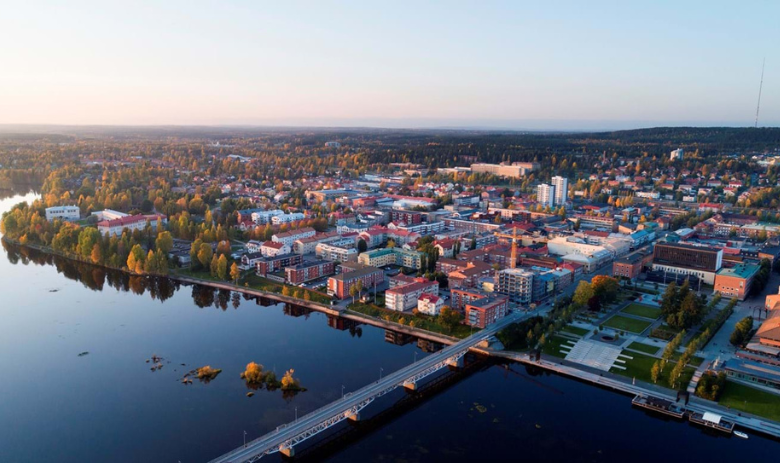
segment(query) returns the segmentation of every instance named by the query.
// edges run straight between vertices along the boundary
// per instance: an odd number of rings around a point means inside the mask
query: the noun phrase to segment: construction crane
[[[496,232],[493,234],[498,237],[503,238],[511,239],[511,247],[510,268],[516,268],[517,258],[517,241],[518,237],[517,232],[517,228],[513,228],[513,233],[511,234]]]

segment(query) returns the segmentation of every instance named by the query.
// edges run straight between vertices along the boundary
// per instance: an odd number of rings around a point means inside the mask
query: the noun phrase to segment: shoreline
[[[456,343],[459,339],[446,335],[373,318],[347,309],[339,310],[323,304],[280,294],[237,285],[227,282],[220,282],[180,275],[173,273],[164,275],[150,274],[138,275],[123,268],[118,268],[97,264],[59,252],[49,247],[29,243],[25,244],[4,236],[0,238],[5,242],[16,246],[29,248],[50,255],[55,255],[76,262],[121,272],[131,276],[165,278],[187,285],[197,285],[206,286],[218,289],[232,291],[298,306],[334,317],[338,317],[357,322],[423,339],[448,345]]]

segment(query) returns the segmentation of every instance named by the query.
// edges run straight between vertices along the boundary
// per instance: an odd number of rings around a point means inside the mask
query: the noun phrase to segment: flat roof
[[[736,277],[744,279],[748,279],[755,275],[759,271],[759,266],[757,265],[745,263],[741,263],[731,268],[723,268],[717,272],[717,276],[723,276]]]

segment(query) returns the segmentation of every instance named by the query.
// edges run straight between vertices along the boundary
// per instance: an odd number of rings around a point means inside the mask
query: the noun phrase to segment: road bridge
[[[419,381],[449,365],[457,365],[465,354],[472,348],[486,341],[506,325],[523,318],[523,314],[513,313],[480,331],[460,341],[386,376],[375,382],[357,391],[346,394],[341,398],[290,423],[279,426],[275,430],[213,460],[212,463],[234,463],[253,462],[268,454],[279,452],[288,456],[294,455],[294,446],[327,430],[347,419],[358,420],[360,411],[377,399],[400,387],[415,389]]]

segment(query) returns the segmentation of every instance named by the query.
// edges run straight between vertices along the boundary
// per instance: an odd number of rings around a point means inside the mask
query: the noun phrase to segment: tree
[[[286,371],[281,381],[281,386],[282,390],[295,390],[300,389],[299,381],[293,377],[294,371],[295,370],[291,369]]]
[[[227,260],[224,254],[221,254],[218,260],[217,265],[217,275],[220,280],[225,280],[227,277]]]
[[[661,362],[660,360],[657,360],[653,365],[651,369],[651,378],[653,382],[653,383],[657,383],[658,380],[662,371]]]
[[[573,296],[573,301],[577,304],[582,307],[586,306],[591,298],[595,296],[595,293],[590,283],[585,281],[580,281],[576,290]]]
[[[93,246],[91,254],[91,259],[93,263],[98,264],[102,263],[103,258],[102,249],[99,243],[95,243]]]
[[[197,253],[197,260],[201,263],[202,267],[207,268],[209,267],[212,260],[213,255],[213,251],[211,245],[207,243],[201,243],[199,249]]]
[[[367,244],[365,240],[361,238],[361,239],[358,240],[357,247],[358,252],[361,253],[366,252],[368,248]]]
[[[233,279],[234,284],[237,284],[240,277],[240,270],[237,265],[236,262],[233,262],[230,268],[230,274],[232,281]]]
[[[750,316],[748,316],[739,321],[735,326],[735,328],[730,337],[730,343],[735,346],[741,346],[745,344],[749,339],[750,333],[753,327],[753,318]]]
[[[353,305],[355,302],[355,297],[357,296],[358,292],[357,284],[354,284],[350,286],[349,293],[353,300]]]
[[[445,327],[450,332],[460,323],[462,319],[462,315],[457,311],[448,306],[444,306],[441,310],[439,317],[439,321],[441,325]]]
[[[619,289],[619,282],[615,278],[603,275],[597,275],[592,278],[591,285],[595,295],[602,301],[607,302],[614,301],[617,296]]]
[[[362,294],[363,286],[363,281],[361,280],[357,280],[354,285],[356,288],[358,296],[359,296]]]
[[[167,231],[163,231],[158,234],[155,244],[157,249],[162,250],[166,255],[172,250],[173,246],[173,239],[171,234]]]
[[[143,274],[144,268],[144,262],[145,254],[143,248],[139,244],[135,244],[132,248],[128,257],[127,262],[127,266],[130,271],[139,274]]]

